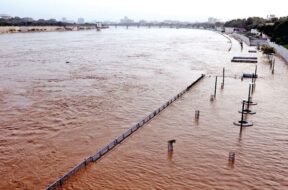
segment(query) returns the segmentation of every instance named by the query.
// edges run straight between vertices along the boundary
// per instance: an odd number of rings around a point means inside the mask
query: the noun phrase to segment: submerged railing
[[[136,124],[130,128],[125,132],[104,147],[94,155],[86,159],[77,165],[69,171],[47,187],[46,190],[51,190],[55,189],[59,187],[73,175],[81,169],[87,166],[90,162],[95,162],[105,155],[107,153],[114,148],[132,134],[156,116],[162,111],[179,98],[185,93],[190,90],[190,88],[200,81],[206,75],[202,74],[199,78],[186,88],[171,99],[165,103],[159,108],[154,111],[146,117]]]

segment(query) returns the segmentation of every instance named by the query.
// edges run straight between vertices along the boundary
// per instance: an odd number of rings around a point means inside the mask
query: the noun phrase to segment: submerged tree
[[[268,55],[272,55],[276,53],[275,48],[272,47],[268,45],[262,45],[261,49],[263,53],[263,54]]]

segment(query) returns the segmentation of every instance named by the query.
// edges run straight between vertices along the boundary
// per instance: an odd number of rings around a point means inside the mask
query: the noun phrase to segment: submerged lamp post
[[[237,121],[233,123],[234,125],[239,126],[242,128],[243,127],[248,127],[253,126],[253,123],[251,122],[247,122],[249,121],[244,120],[244,113],[245,115],[244,110],[246,101],[244,99],[242,102],[241,120],[239,121]]]
[[[239,113],[245,112],[243,113],[248,114],[256,114],[256,112],[252,111],[249,109],[251,104],[251,94],[252,84],[249,85],[248,99],[249,100],[245,101],[246,105],[246,109],[243,109],[242,107],[242,111],[239,111]]]

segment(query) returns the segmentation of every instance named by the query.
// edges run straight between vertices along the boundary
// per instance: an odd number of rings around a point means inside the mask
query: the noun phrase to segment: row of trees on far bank
[[[288,17],[274,18],[268,20],[263,18],[257,17],[250,17],[246,19],[236,19],[229,21],[224,24],[225,27],[230,27],[243,28],[247,30],[256,29],[270,37],[272,41],[285,46],[287,49],[288,47]]]
[[[0,26],[48,26],[63,26],[69,24],[67,23],[60,22],[55,19],[44,20],[44,19],[35,20],[24,18],[16,17],[12,17],[14,18],[6,19],[0,19]]]
[[[76,23],[69,23],[57,21],[56,19],[51,19],[47,20],[43,19],[35,20],[27,18],[14,17],[12,18],[6,19],[0,18],[0,26],[62,26],[73,25]],[[85,25],[93,25],[91,24],[85,23]]]

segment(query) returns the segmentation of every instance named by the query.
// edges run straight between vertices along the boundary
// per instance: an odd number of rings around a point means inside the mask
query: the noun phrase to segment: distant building
[[[75,24],[74,23],[76,22],[73,20],[69,20],[65,17],[63,17],[61,21],[65,23]]]
[[[84,24],[85,22],[84,18],[78,18],[78,24]]]
[[[254,34],[258,36],[261,34],[257,29],[251,29],[250,33]]]
[[[58,21],[56,19],[52,18],[47,21],[52,22],[56,23]]]
[[[67,18],[65,17],[63,17],[61,21],[63,22],[67,22]]]
[[[120,23],[123,24],[129,24],[134,23],[134,20],[130,19],[126,16],[124,18],[120,20]]]
[[[235,28],[231,27],[225,27],[224,30],[226,34],[230,34],[234,33]]]
[[[277,17],[273,14],[269,15],[267,15],[267,20],[271,20]]]
[[[145,20],[141,20],[140,19],[139,24],[146,24],[148,22]]]
[[[217,19],[217,18],[209,17],[208,19],[208,23],[216,24],[214,23],[218,22],[220,21]]]
[[[0,14],[0,18],[3,19],[7,20],[8,19],[12,18],[12,17],[6,14]]]
[[[102,23],[100,22],[96,22],[96,28],[98,29],[102,28]]]
[[[224,32],[224,28],[222,27],[215,27],[215,30],[220,32]]]
[[[168,24],[180,24],[180,21],[174,20],[164,20],[163,23]]]
[[[24,17],[23,20],[27,22],[33,22],[35,20],[33,18],[29,17]]]
[[[68,20],[65,22],[72,24],[76,23],[75,22],[74,20]]]

